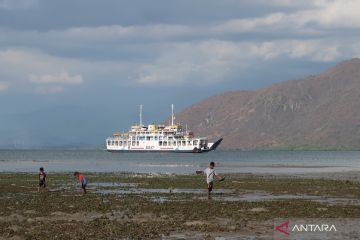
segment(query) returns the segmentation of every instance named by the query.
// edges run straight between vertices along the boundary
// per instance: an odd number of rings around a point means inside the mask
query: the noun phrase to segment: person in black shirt
[[[46,183],[47,183],[46,179],[47,177],[43,167],[40,167],[39,177],[39,181],[38,192],[40,192],[41,187],[42,189],[46,189]]]

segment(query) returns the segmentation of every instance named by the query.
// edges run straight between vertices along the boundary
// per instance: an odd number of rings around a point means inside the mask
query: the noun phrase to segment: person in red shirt
[[[83,194],[86,194],[86,186],[88,182],[88,179],[78,172],[75,172],[74,175],[80,182],[81,183],[81,187]]]

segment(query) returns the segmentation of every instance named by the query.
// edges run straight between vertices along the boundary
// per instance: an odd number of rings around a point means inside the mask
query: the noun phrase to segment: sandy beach
[[[88,194],[82,196],[79,186],[71,173],[63,173],[49,174],[49,186],[46,192],[37,192],[37,175],[29,173],[0,173],[0,239],[141,239],[272,239],[274,232],[273,219],[284,218],[360,218],[360,186],[356,172],[345,173],[329,173],[315,176],[310,174],[294,176],[284,175],[227,174],[225,182],[215,182],[215,192],[208,199],[204,177],[195,175],[155,174],[113,173],[86,173],[90,181]]]

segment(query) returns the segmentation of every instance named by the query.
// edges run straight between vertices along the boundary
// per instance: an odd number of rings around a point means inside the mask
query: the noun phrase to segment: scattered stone
[[[261,207],[256,207],[258,208],[253,208],[249,210],[252,212],[265,212],[269,211],[265,208]]]

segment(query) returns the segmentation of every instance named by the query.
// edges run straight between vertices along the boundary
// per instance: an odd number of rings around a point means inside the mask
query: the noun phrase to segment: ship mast
[[[143,126],[142,121],[142,112],[143,106],[141,103],[140,108],[139,116],[140,120],[140,121],[139,125],[140,123],[140,127],[142,127]]]
[[[174,104],[171,105],[172,109],[171,122],[172,127],[174,124]]]

